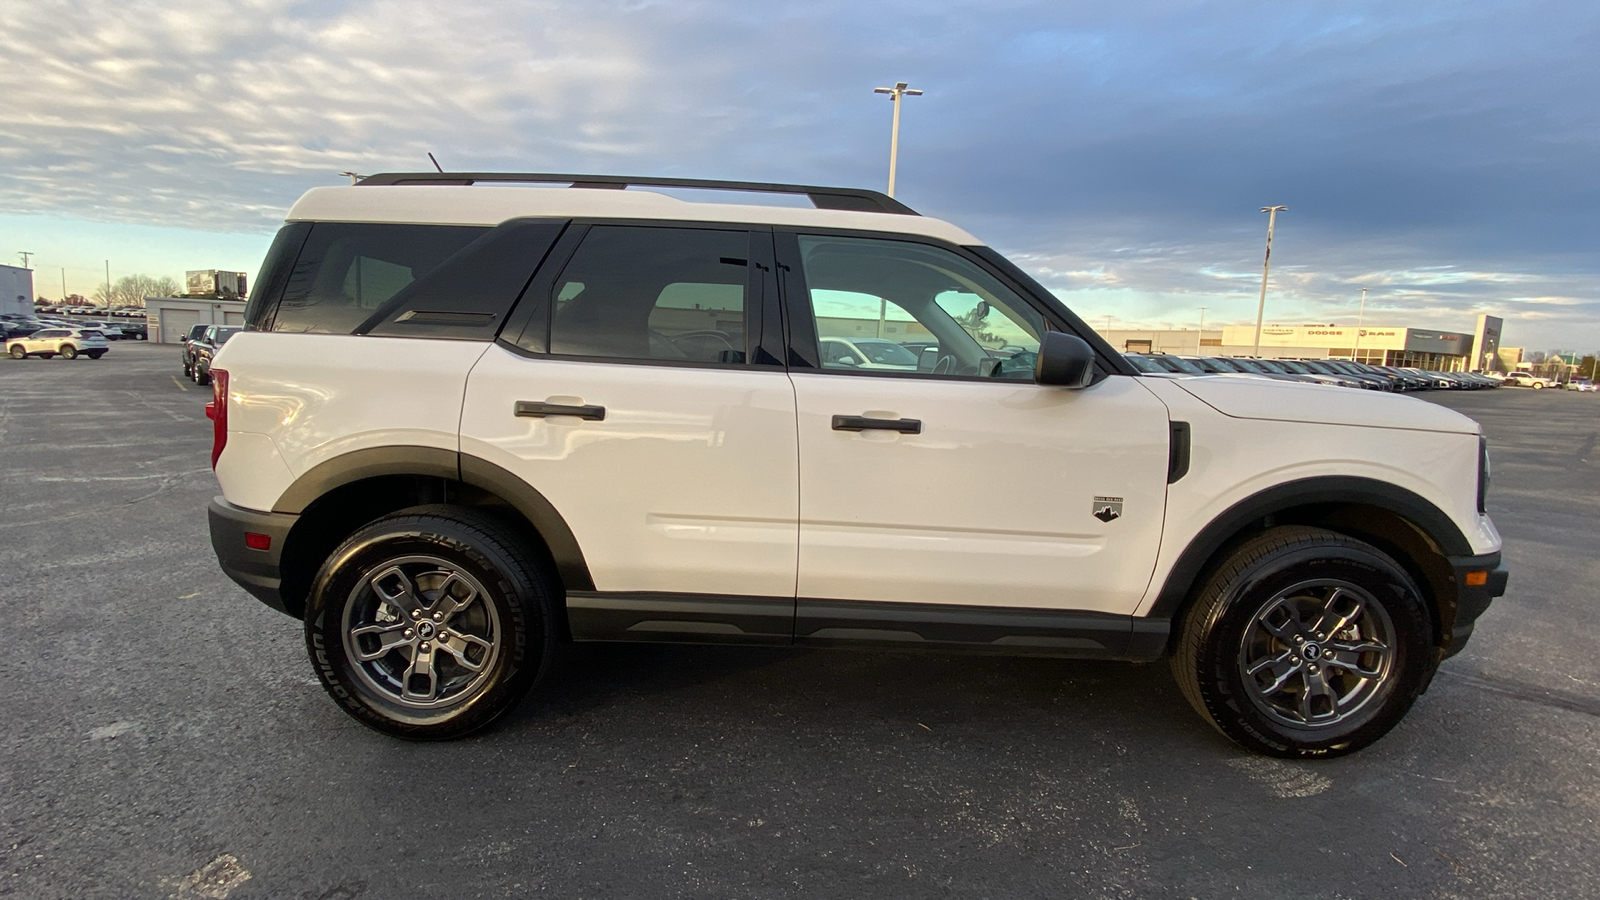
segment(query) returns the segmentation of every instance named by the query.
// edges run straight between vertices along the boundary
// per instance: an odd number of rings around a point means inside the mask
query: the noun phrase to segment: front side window
[[[746,358],[746,312],[749,276],[749,234],[743,231],[599,225],[591,228],[553,287],[549,352],[556,355],[706,364],[742,364]]]
[[[1046,328],[1042,315],[1008,287],[976,265],[947,249],[906,242],[875,239],[800,235],[799,248],[819,345],[819,359],[824,370],[961,376],[1031,381],[1040,339]]]

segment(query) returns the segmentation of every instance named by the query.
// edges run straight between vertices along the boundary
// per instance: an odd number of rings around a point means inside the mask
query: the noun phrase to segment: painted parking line
[[[180,382],[178,380],[175,376],[169,376],[174,384],[182,391],[187,392],[188,388]]]

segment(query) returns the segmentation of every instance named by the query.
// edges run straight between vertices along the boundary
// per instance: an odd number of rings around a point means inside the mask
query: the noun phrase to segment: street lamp
[[[1200,314],[1199,329],[1197,339],[1196,356],[1203,355],[1202,349],[1203,345],[1203,334],[1205,317],[1205,313],[1209,307],[1199,307]]]
[[[1360,339],[1362,335],[1362,326],[1364,319],[1364,307],[1367,296],[1368,289],[1364,288],[1361,291],[1361,300],[1360,307],[1358,311],[1358,324],[1353,353],[1356,362],[1360,362],[1359,349]]]
[[[1255,333],[1254,357],[1260,357],[1261,335],[1264,317],[1264,308],[1270,259],[1270,255],[1275,223],[1276,214],[1280,211],[1287,211],[1287,206],[1276,205],[1261,208],[1261,212],[1269,213],[1269,224],[1263,270],[1263,276],[1258,307],[1258,318]]]
[[[898,146],[898,137],[901,108],[901,100],[903,96],[916,96],[924,94],[922,90],[908,88],[907,82],[897,82],[893,88],[877,87],[873,93],[890,95],[893,105],[893,119],[887,195],[893,198],[895,190]]]

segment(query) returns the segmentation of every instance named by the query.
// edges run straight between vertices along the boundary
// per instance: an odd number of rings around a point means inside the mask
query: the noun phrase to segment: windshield
[[[231,328],[219,329],[216,335],[216,344],[219,346],[224,343],[232,336],[240,331],[241,328]]]
[[[853,342],[857,349],[873,363],[894,365],[917,366],[918,357],[910,351],[896,343],[880,339],[858,339]]]
[[[1153,359],[1136,354],[1129,354],[1125,357],[1135,368],[1142,372],[1149,373],[1160,373],[1165,371],[1155,363]]]

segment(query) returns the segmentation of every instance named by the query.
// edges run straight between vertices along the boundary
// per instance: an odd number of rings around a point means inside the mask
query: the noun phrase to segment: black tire
[[[1254,752],[1285,758],[1326,758],[1354,752],[1378,740],[1400,721],[1425,686],[1439,659],[1433,648],[1431,617],[1418,587],[1402,567],[1376,547],[1328,530],[1297,526],[1274,528],[1242,543],[1211,574],[1184,617],[1171,666],[1181,690],[1197,711],[1228,737]]]
[[[9,355],[14,359],[22,360],[26,358],[27,354],[22,344],[14,344],[9,350]]]
[[[63,344],[60,348],[59,352],[62,357],[67,360],[74,360],[78,355],[77,349],[74,345],[68,344]]]
[[[103,356],[106,351],[100,350],[85,351],[85,354],[90,360],[97,360]]]
[[[193,382],[198,385],[203,386],[209,385],[211,381],[209,371],[202,371],[197,364],[193,369],[192,378]]]
[[[518,703],[551,666],[557,643],[553,596],[538,565],[509,530],[495,520],[458,507],[432,506],[403,511],[365,526],[334,551],[316,576],[309,598],[305,625],[308,650],[322,685],[349,715],[377,731],[412,740],[444,740],[460,737],[485,726]],[[417,672],[418,657],[427,659],[427,674]]]

